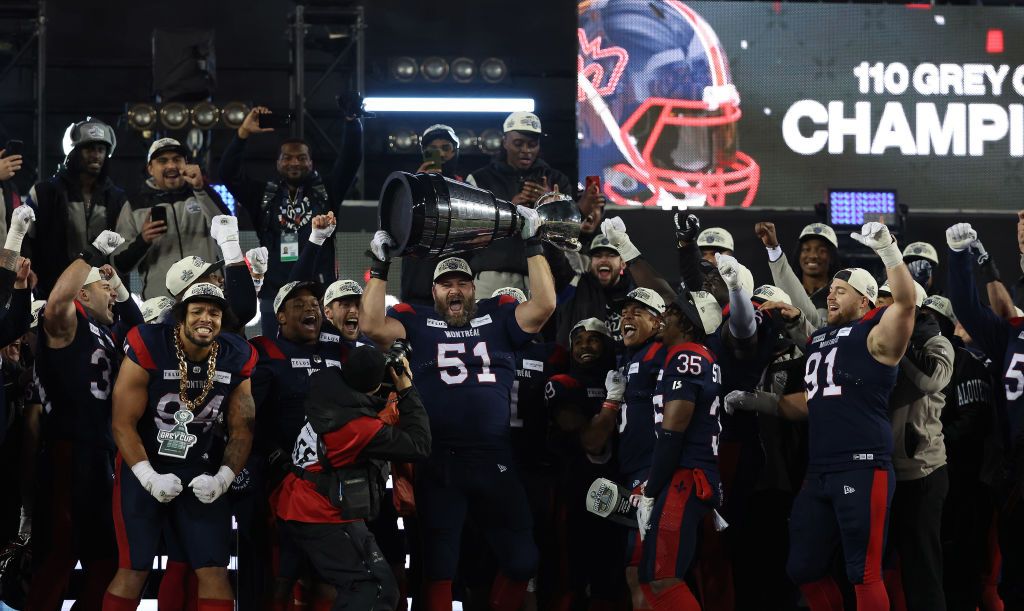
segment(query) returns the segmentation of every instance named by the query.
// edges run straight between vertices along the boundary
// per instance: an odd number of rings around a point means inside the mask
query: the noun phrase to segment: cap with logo
[[[916,307],[922,307],[923,304],[927,297],[927,293],[923,286],[915,281],[913,281],[915,288],[915,303]],[[878,294],[881,296],[891,297],[891,290],[887,281],[878,287]]]
[[[634,301],[643,305],[659,316],[665,314],[666,306],[662,297],[656,292],[650,289],[639,287],[629,292],[626,297],[626,301]]]
[[[356,281],[347,280],[339,280],[334,282],[328,286],[324,294],[323,303],[325,307],[334,301],[345,297],[356,296],[362,296],[363,290]]]
[[[921,307],[931,310],[947,319],[951,323],[955,324],[957,319],[950,301],[945,297],[938,295],[931,295],[924,300]]]
[[[460,142],[453,128],[444,124],[435,124],[428,127],[423,133],[420,139],[421,148],[425,148],[432,141],[436,139],[441,138],[448,140],[452,143],[455,149],[459,149]]]
[[[722,228],[716,227],[712,227],[703,230],[697,237],[697,246],[700,248],[712,248],[722,250],[734,250],[734,240],[730,232]]]
[[[278,291],[273,302],[274,312],[278,312],[286,301],[290,298],[291,294],[302,289],[307,289],[316,297],[322,294],[322,287],[319,283],[311,281],[292,281],[281,287]]]
[[[116,136],[113,129],[103,122],[88,116],[84,121],[71,124],[66,128],[62,143],[65,156],[65,166],[70,166],[71,156],[74,150],[89,143],[101,142],[107,146],[107,158],[111,157],[116,147]]]
[[[610,339],[612,336],[605,322],[597,318],[592,317],[581,320],[574,325],[569,334],[570,344],[578,332],[585,331],[595,332],[601,334]]]
[[[678,307],[695,328],[702,332],[703,337],[714,333],[722,323],[722,312],[717,302],[711,294],[705,291],[691,291],[683,289],[673,302],[674,307]]]
[[[503,132],[506,133],[513,131],[517,131],[527,133],[533,133],[539,135],[543,133],[539,117],[535,113],[520,111],[511,113],[504,121],[503,126]]]
[[[617,255],[621,256],[619,249],[611,243],[609,239],[603,234],[597,234],[592,241],[590,247],[590,251],[592,254],[595,250],[602,249],[611,250]]]
[[[805,241],[806,239],[817,238],[824,240],[830,243],[833,247],[838,248],[838,241],[836,233],[829,225],[822,223],[812,223],[805,226],[801,231],[799,237],[799,241]]]
[[[473,276],[470,266],[464,259],[457,257],[450,257],[440,261],[435,268],[433,276],[434,283],[443,275],[450,273],[460,273],[467,276],[472,280]]]
[[[40,315],[47,302],[44,300],[34,300],[31,304],[31,318],[30,329],[34,329],[38,326]]]
[[[849,268],[838,271],[834,278],[845,281],[849,284],[862,295],[868,298],[872,305],[875,304],[878,294],[878,287],[877,283],[871,274],[866,270],[862,268]]]
[[[752,299],[758,303],[762,303],[770,301],[781,302],[789,305],[793,305],[790,296],[785,291],[778,287],[770,284],[766,284],[758,287],[752,292]]]
[[[938,254],[935,248],[931,244],[924,242],[912,242],[905,247],[902,254],[904,260],[912,258],[922,258],[928,260],[934,265],[939,265]]]
[[[142,315],[145,323],[151,323],[163,317],[163,315],[174,307],[175,303],[174,299],[166,296],[150,298],[142,303]]]
[[[196,283],[189,287],[182,296],[180,301],[173,307],[178,308],[182,308],[188,304],[193,302],[200,301],[210,302],[218,305],[223,310],[227,310],[227,302],[225,298],[224,293],[220,288],[213,284],[207,283]]]
[[[165,276],[165,286],[171,295],[177,296],[200,277],[219,270],[223,267],[224,261],[210,263],[198,256],[188,256],[174,263],[168,270]]]
[[[149,149],[147,157],[147,162],[151,161],[156,157],[161,154],[168,151],[174,151],[178,152],[187,159],[189,156],[189,150],[177,140],[172,138],[160,138],[152,143]]]
[[[102,273],[101,275],[99,268],[92,267],[89,272],[82,285],[84,287],[95,282],[103,281]]]
[[[503,287],[497,289],[492,293],[491,298],[505,295],[513,297],[517,303],[522,303],[528,300],[524,291],[515,287]]]

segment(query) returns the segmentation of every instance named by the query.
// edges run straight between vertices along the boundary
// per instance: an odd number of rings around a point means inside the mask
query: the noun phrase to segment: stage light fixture
[[[420,67],[420,72],[424,79],[431,82],[441,82],[446,78],[449,72],[449,64],[441,57],[432,56],[424,59]]]
[[[502,147],[502,133],[496,129],[488,129],[481,133],[478,141],[481,152],[488,154],[496,154]]]
[[[409,82],[416,78],[418,71],[418,66],[416,60],[411,57],[407,57],[403,56],[392,59],[390,68],[391,76],[396,80],[403,82]]]
[[[224,105],[221,111],[221,121],[226,128],[237,129],[241,126],[250,110],[246,104],[237,101],[233,101]]]
[[[498,58],[492,58],[484,59],[480,66],[480,72],[483,80],[489,83],[496,83],[505,79],[508,75],[508,70],[504,61]]]
[[[189,110],[184,104],[175,102],[163,106],[159,112],[161,124],[168,129],[175,130],[182,129],[188,124],[190,115]]]
[[[465,112],[488,113],[507,113],[519,111],[534,112],[535,102],[533,98],[480,98],[458,97],[369,97],[364,99],[364,110],[372,112],[411,112],[424,113],[435,112],[456,113]]]
[[[475,62],[472,59],[464,57],[455,58],[451,63],[451,72],[453,80],[460,83],[466,83],[471,82],[476,74]]]
[[[402,129],[388,135],[388,147],[392,152],[401,153],[411,152],[416,149],[419,143],[419,138],[416,132],[408,129]]]
[[[455,134],[459,141],[460,153],[475,153],[478,146],[478,138],[472,130],[466,129],[456,129]]]
[[[193,106],[191,113],[191,121],[193,126],[202,129],[212,129],[219,121],[221,111],[217,106],[208,101],[202,101]]]
[[[144,131],[152,129],[155,125],[158,117],[157,109],[152,105],[147,103],[138,103],[130,107],[127,114],[130,127],[139,131]]]

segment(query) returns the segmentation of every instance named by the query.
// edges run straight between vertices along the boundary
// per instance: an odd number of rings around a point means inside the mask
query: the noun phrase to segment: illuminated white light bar
[[[465,97],[367,97],[364,101],[364,107],[366,111],[377,112],[418,112],[422,113],[437,112],[460,113],[509,113],[519,111],[534,112],[535,102],[533,98],[487,98]]]

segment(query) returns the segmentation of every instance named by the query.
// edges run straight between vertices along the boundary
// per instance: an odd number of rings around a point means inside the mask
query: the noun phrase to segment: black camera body
[[[394,371],[399,377],[408,374],[402,361],[403,358],[408,359],[412,352],[412,348],[406,338],[398,338],[393,343],[388,351],[385,355],[386,366]]]

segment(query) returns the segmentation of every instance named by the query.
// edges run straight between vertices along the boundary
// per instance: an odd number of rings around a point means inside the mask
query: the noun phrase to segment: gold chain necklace
[[[213,387],[216,370],[216,362],[219,345],[215,340],[208,358],[207,378],[203,389],[199,396],[192,400],[188,399],[188,366],[180,336],[182,325],[180,324],[175,327],[174,336],[174,343],[179,365],[179,396],[181,406],[191,412],[203,404]]]

